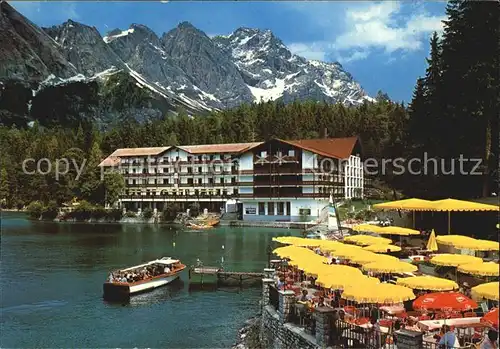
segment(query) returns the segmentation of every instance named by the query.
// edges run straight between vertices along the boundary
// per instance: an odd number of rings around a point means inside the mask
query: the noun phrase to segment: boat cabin
[[[117,283],[134,283],[143,281],[175,274],[186,268],[179,260],[168,257],[164,257],[162,258],[139,265],[115,271],[110,274],[108,278],[108,282]]]

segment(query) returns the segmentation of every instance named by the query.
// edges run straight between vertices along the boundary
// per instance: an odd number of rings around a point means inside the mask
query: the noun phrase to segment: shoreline
[[[261,314],[258,314],[245,321],[245,325],[238,331],[238,338],[235,344],[230,349],[264,349],[260,341],[259,334],[260,336],[261,318]]]
[[[64,220],[57,219],[29,218],[28,219],[39,222],[71,223],[107,224],[137,224],[160,225],[183,225],[183,222],[173,221],[163,221],[157,217],[154,217],[147,219],[136,217],[124,217],[119,220],[109,220],[105,218],[99,219],[92,218],[84,220],[78,220],[73,218]],[[255,227],[283,229],[302,230],[309,229],[318,225],[317,223],[289,222],[278,222],[256,221],[245,221],[221,220],[219,226],[224,227]],[[0,212],[6,212],[23,213],[28,214],[27,210],[7,209],[2,209]]]

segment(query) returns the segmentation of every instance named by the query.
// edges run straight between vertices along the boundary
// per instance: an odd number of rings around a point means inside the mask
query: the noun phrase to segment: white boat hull
[[[137,285],[129,286],[129,293],[130,295],[140,293],[160,287],[166,285],[171,282],[180,277],[177,273],[176,275],[173,275],[160,278],[156,279]]]

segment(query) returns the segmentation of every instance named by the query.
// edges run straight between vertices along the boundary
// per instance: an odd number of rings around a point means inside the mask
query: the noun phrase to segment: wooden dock
[[[189,277],[190,283],[203,283],[230,284],[237,284],[241,286],[245,283],[260,283],[261,279],[265,277],[264,273],[256,272],[241,272],[224,270],[224,268],[204,266],[202,267],[191,267],[189,270]]]

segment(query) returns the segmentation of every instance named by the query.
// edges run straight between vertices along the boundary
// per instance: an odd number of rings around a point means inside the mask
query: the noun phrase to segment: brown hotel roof
[[[346,138],[333,138],[321,139],[299,140],[290,140],[292,141],[278,139],[278,141],[324,156],[340,159],[348,158],[351,154],[358,140],[358,137],[350,137]],[[242,153],[258,146],[266,142],[251,142],[247,143],[239,143],[217,144],[200,145],[178,146],[175,147],[192,154],[229,153]],[[119,157],[150,156],[158,155],[176,146],[167,146],[165,147],[129,148],[124,148],[118,149],[100,163],[99,166],[115,166],[119,161]]]
[[[327,138],[319,139],[297,140],[280,140],[280,141],[324,156],[329,157],[340,159],[345,159],[352,155],[353,150],[356,145],[358,141],[358,137],[347,137],[345,138]]]

